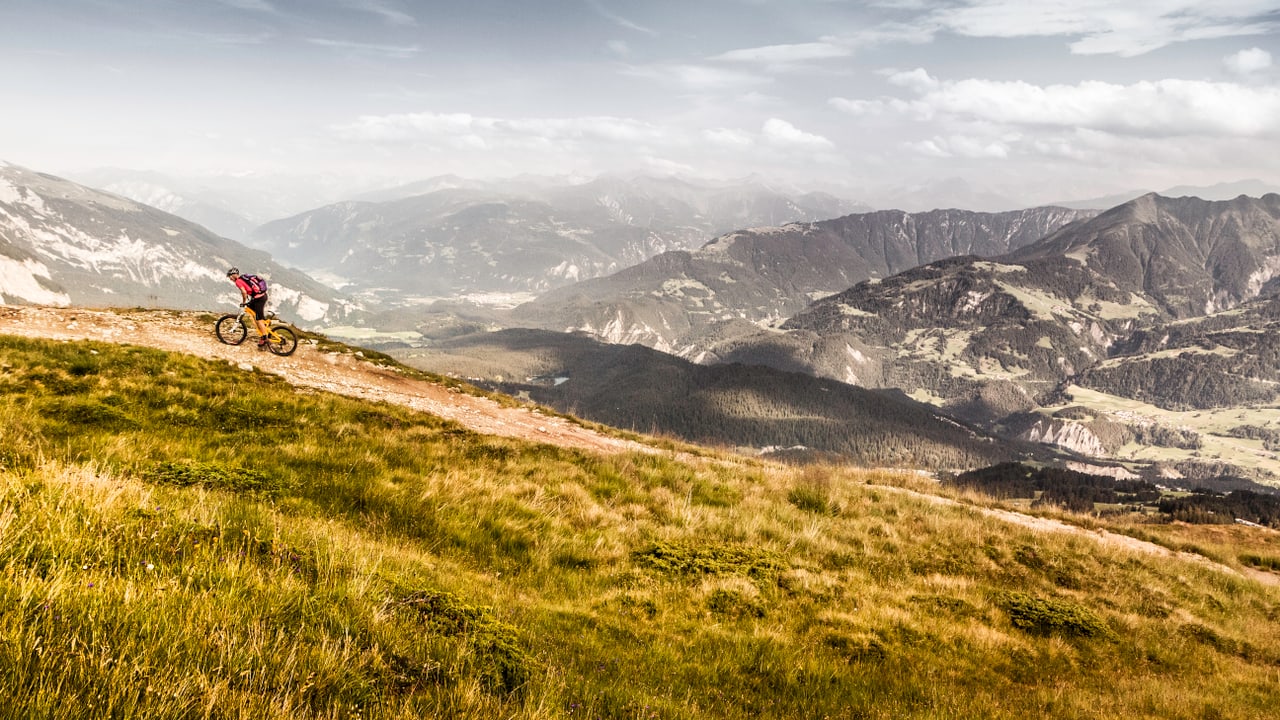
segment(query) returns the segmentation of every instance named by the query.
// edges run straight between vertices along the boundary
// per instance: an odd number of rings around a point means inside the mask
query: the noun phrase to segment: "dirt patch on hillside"
[[[653,451],[652,447],[599,433],[559,417],[546,415],[526,407],[507,407],[487,398],[475,396],[425,380],[409,377],[393,369],[378,366],[350,353],[329,352],[302,342],[292,356],[280,357],[258,350],[251,341],[239,346],[224,345],[215,337],[213,323],[198,313],[151,311],[103,311],[82,309],[0,306],[0,333],[49,339],[90,340],[146,346],[226,361],[247,370],[256,369],[280,376],[292,385],[326,391],[353,397],[402,405],[448,419],[477,432],[600,452]]]

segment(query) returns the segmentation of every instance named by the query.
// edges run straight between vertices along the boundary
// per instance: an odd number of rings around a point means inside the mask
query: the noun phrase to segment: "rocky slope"
[[[352,315],[358,309],[342,295],[303,274],[272,262],[268,255],[216,235],[199,226],[146,205],[14,165],[0,163],[0,300],[9,303],[27,302],[53,305],[169,307],[187,309],[235,308],[240,296],[224,275],[231,265],[268,277],[272,287],[272,307],[283,316],[305,323],[332,322]]]
[[[1225,462],[1237,471],[1270,474],[1280,471],[1279,458],[1261,445],[1274,429],[1252,409],[1275,407],[1280,381],[1274,370],[1278,341],[1274,302],[1265,299],[1276,287],[1280,266],[1280,195],[1215,202],[1148,195],[1055,233],[1037,243],[995,259],[959,258],[932,264],[877,282],[866,282],[817,303],[787,322],[785,340],[739,346],[728,358],[794,368],[874,387],[895,387],[973,421],[1066,446],[1121,451],[1174,465]],[[1020,420],[1026,412],[1048,417],[1075,406],[1102,411],[1102,421],[1068,419],[1055,425]],[[1070,423],[1077,422],[1102,433],[1097,445]],[[1240,415],[1235,428],[1216,412],[1229,410]],[[1196,410],[1213,412],[1206,419],[1191,415]]]
[[[515,312],[522,322],[543,327],[586,331],[611,342],[638,343],[706,362],[722,357],[719,345],[800,311],[817,298],[839,292],[867,278],[886,277],[927,262],[965,254],[996,255],[1035,241],[1060,227],[1093,216],[1092,212],[1045,207],[1015,212],[994,213],[942,210],[916,214],[892,211],[855,214],[831,220],[735,232],[718,238],[694,252],[670,252],[605,278],[580,283],[545,294]]]

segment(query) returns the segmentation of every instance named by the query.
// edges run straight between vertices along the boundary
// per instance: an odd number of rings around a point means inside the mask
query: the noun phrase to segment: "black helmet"
[[[239,275],[240,271],[235,266],[227,270],[226,275],[229,277],[233,275]]]

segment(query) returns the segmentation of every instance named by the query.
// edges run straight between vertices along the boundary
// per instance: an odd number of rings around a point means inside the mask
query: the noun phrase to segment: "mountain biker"
[[[258,333],[258,347],[261,351],[266,348],[268,330],[265,320],[267,299],[268,298],[264,283],[258,288],[247,277],[258,281],[256,275],[242,276],[238,268],[232,267],[227,272],[227,277],[233,281],[242,294],[242,306],[248,307],[254,314],[254,320]]]

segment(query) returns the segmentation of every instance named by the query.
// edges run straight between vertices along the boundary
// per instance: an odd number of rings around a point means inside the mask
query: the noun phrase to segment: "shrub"
[[[775,552],[764,549],[746,546],[716,546],[694,547],[675,543],[657,542],[647,548],[634,552],[633,556],[637,562],[652,569],[673,574],[704,575],[719,575],[732,574],[754,576],[775,576],[788,566]]]
[[[515,693],[524,688],[531,676],[532,659],[522,647],[515,629],[495,619],[487,608],[468,605],[452,594],[440,592],[418,592],[394,602],[393,606],[413,609],[420,621],[428,630],[446,637],[457,637],[465,639],[475,658],[476,670],[489,690],[504,693]]]
[[[730,619],[763,618],[766,614],[765,609],[753,599],[735,590],[721,588],[714,591],[708,600],[708,608],[714,615]]]
[[[826,492],[823,488],[810,485],[801,485],[790,490],[787,497],[789,503],[802,510],[821,515],[837,515],[839,511],[839,506],[831,502]]]
[[[1060,598],[1038,598],[1022,592],[1009,592],[1001,600],[1001,604],[1009,615],[1012,624],[1019,629],[1041,635],[1057,634],[1068,637],[1091,637],[1113,638],[1113,633],[1096,614],[1087,608]]]
[[[269,496],[278,496],[290,487],[290,483],[266,473],[256,468],[220,465],[209,463],[185,463],[163,462],[158,464],[145,474],[144,479],[156,483],[183,487],[198,486],[205,488],[254,493]]]

